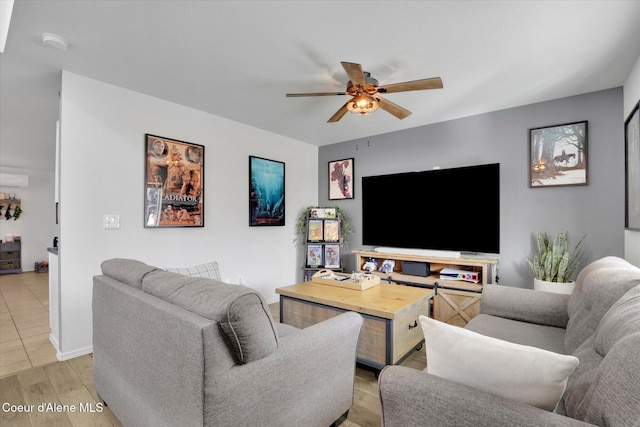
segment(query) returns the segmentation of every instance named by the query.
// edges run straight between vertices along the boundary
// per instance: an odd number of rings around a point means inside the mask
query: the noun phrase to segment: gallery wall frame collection
[[[205,158],[204,146],[187,142],[149,134],[145,134],[145,192],[144,201],[145,205],[144,222],[144,228],[190,227],[204,227],[204,192]]]
[[[249,226],[285,226],[285,163],[279,161],[253,156],[249,156]]]
[[[529,187],[535,188],[581,185],[588,185],[588,120],[576,122],[529,129]]]
[[[328,162],[328,194],[329,200],[354,199],[354,189],[353,185],[354,181],[354,158],[349,158],[347,159],[332,161]]]
[[[631,230],[640,230],[640,101],[638,101],[626,120],[624,125],[625,131],[625,228]]]

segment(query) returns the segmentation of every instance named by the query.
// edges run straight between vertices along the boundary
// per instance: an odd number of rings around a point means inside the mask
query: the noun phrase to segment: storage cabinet
[[[22,272],[21,263],[21,242],[13,242],[11,243],[0,243],[0,274],[20,273]]]
[[[380,370],[386,365],[399,363],[424,341],[424,336],[418,322],[419,315],[429,316],[429,301],[434,296],[432,290],[392,285],[383,283],[362,291],[356,291],[350,289],[307,282],[275,289],[280,296],[280,322],[301,328],[305,328],[348,311],[359,312],[364,318],[356,353],[356,360],[361,363]]]
[[[386,259],[394,262],[393,270],[389,272],[374,271],[385,281],[413,286],[432,288],[436,289],[436,295],[433,301],[433,313],[436,320],[459,326],[464,326],[474,317],[478,314],[483,284],[496,284],[497,266],[498,260],[491,258],[449,258],[413,255],[383,253],[371,251],[355,251],[357,271],[363,271],[365,263],[370,259],[376,259],[379,267]],[[446,268],[477,273],[479,281],[475,283],[462,280],[441,280],[440,273]],[[416,263],[429,263],[429,271],[423,275],[417,275],[420,268],[415,268]],[[416,271],[416,273],[407,273],[407,271]]]

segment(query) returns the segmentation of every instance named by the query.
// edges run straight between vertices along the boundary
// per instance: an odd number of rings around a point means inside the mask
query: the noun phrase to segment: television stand
[[[421,287],[435,288],[436,295],[433,301],[434,306],[433,313],[436,320],[459,326],[464,326],[479,313],[481,293],[484,284],[496,284],[498,258],[472,256],[468,258],[454,258],[408,254],[402,254],[374,251],[363,251],[357,250],[352,252],[356,255],[356,269],[360,272],[369,258],[378,259],[378,268],[384,260],[394,260],[395,264],[392,272],[386,273],[377,271],[373,273],[379,275],[382,281]],[[478,284],[460,280],[444,280],[440,278],[440,271],[444,268],[450,268],[477,272],[480,280]],[[402,264],[407,261],[414,262],[424,262],[430,264],[430,275],[425,277],[403,273]]]

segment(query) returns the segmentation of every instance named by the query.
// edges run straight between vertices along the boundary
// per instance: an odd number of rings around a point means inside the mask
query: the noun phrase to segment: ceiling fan
[[[412,113],[396,104],[381,97],[380,93],[386,93],[443,88],[442,80],[438,77],[378,86],[378,82],[375,78],[371,77],[369,72],[364,72],[360,64],[347,62],[341,62],[350,80],[347,84],[346,92],[300,93],[285,95],[289,97],[348,95],[352,97],[328,121],[329,123],[338,121],[349,111],[355,114],[366,115],[380,108],[400,119],[404,119]]]

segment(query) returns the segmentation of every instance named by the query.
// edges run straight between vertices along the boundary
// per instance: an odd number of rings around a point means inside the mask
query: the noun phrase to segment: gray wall
[[[430,170],[435,166],[446,168],[499,162],[501,167],[500,197],[501,201],[500,260],[499,272],[500,284],[521,287],[532,287],[532,274],[526,262],[534,253],[534,236],[537,231],[555,232],[565,230],[569,231],[569,244],[572,248],[580,237],[587,233],[585,264],[606,255],[624,256],[624,149],[622,88],[607,90],[489,113],[322,147],[319,152],[319,206],[340,206],[348,215],[355,232],[343,258],[348,272],[354,268],[355,257],[351,250],[363,249],[361,231],[361,177],[408,171]],[[588,120],[588,186],[528,188],[528,137],[530,128]],[[354,200],[328,201],[328,162],[354,157]],[[393,195],[379,198],[381,207],[393,210]],[[337,126],[352,126],[358,118],[347,115]],[[451,208],[428,202],[429,209]],[[437,189],[430,189],[430,197],[437,196]],[[374,114],[387,114],[381,110]],[[428,220],[428,208],[425,213]]]

